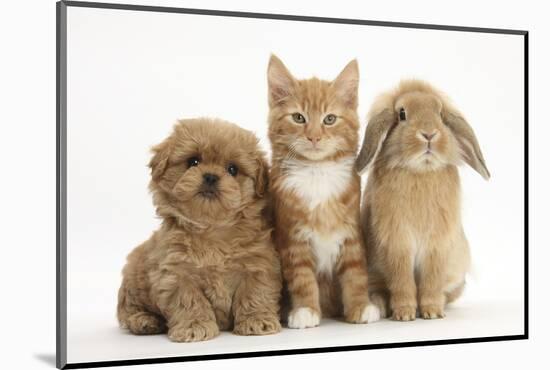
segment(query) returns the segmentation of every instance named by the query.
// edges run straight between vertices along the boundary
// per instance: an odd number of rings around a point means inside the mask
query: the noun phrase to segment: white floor
[[[281,333],[275,335],[247,337],[237,336],[227,332],[210,341],[194,343],[174,343],[169,341],[166,335],[144,336],[134,336],[118,328],[113,312],[95,313],[79,319],[75,318],[70,324],[68,335],[68,363],[183,356],[206,355],[211,354],[326,347],[448,339],[481,337],[523,334],[523,323],[524,311],[522,302],[489,302],[463,300],[447,308],[447,318],[439,320],[426,320],[418,319],[413,322],[395,322],[386,319],[369,325],[353,325],[332,320],[323,320],[320,327],[303,330],[284,329]]]

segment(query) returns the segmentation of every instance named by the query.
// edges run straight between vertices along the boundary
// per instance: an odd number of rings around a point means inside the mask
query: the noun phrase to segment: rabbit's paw
[[[420,307],[420,316],[425,319],[433,319],[444,318],[445,316],[444,309],[442,305],[424,305]]]
[[[392,315],[392,319],[398,321],[410,321],[415,320],[416,316],[416,307],[412,306],[401,306],[393,309]]]

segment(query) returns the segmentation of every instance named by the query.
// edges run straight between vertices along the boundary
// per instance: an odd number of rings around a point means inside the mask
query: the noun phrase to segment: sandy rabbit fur
[[[362,148],[355,164],[359,173],[369,172],[361,213],[361,224],[366,246],[371,300],[379,305],[383,316],[391,315],[394,320],[413,321],[418,314],[425,319],[444,318],[444,305],[461,296],[470,264],[469,246],[463,230],[460,208],[460,181],[457,166],[464,161],[486,179],[490,177],[475,134],[463,116],[443,94],[428,84],[418,80],[401,81],[397,88],[378,97],[371,109]]]

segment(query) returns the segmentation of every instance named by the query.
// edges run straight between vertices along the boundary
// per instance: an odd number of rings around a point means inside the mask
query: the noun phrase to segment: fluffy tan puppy
[[[369,275],[369,289],[373,300],[382,306],[382,314],[391,313],[393,319],[403,321],[415,320],[417,310],[422,318],[431,319],[444,317],[444,305],[461,296],[470,262],[469,246],[462,226],[460,208],[460,181],[457,166],[465,162],[487,180],[490,176],[474,132],[463,116],[442,93],[424,81],[405,80],[394,90],[380,96],[373,105],[362,148],[356,161],[357,171],[363,172],[370,168],[361,215],[362,226],[368,253]]]
[[[146,241],[131,252],[123,271],[123,280],[119,291],[117,314],[120,325],[135,334],[154,334],[167,332],[170,339],[177,342],[188,342],[206,340],[214,337],[222,330],[232,329],[236,335],[256,335],[271,334],[280,331],[279,304],[282,280],[278,258],[270,238],[271,229],[264,215],[267,202],[268,168],[263,152],[259,150],[257,138],[250,132],[228,122],[208,119],[179,120],[170,136],[163,142],[153,148],[154,155],[149,164],[152,176],[150,187],[158,216],[163,220],[160,228]]]

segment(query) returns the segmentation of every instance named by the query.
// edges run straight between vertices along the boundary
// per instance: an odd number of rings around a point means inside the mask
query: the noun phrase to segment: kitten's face
[[[274,159],[298,158],[316,161],[336,159],[356,154],[359,127],[357,113],[358,70],[356,61],[350,62],[335,80],[330,82],[313,78],[306,80],[296,80],[277,57],[272,56],[268,68],[268,74],[270,117],[269,137],[272,144]]]

